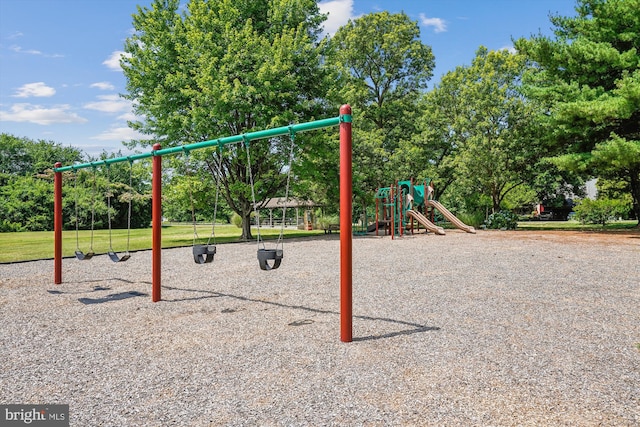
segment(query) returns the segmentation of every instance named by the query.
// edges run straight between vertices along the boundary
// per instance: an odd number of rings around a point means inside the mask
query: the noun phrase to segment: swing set
[[[109,165],[126,161],[130,162],[130,192],[132,185],[132,166],[134,161],[152,157],[152,302],[161,301],[161,269],[162,252],[161,243],[162,221],[162,156],[185,153],[187,174],[190,170],[188,156],[191,151],[215,146],[221,151],[224,145],[243,143],[247,151],[247,167],[251,186],[253,206],[257,214],[257,208],[249,148],[251,142],[289,134],[291,143],[289,154],[285,201],[288,197],[295,133],[339,126],[340,136],[340,338],[343,342],[352,342],[352,154],[351,107],[343,104],[337,117],[259,131],[163,149],[160,144],[155,144],[150,152],[74,165],[64,166],[59,162],[54,165],[54,284],[62,284],[62,198],[63,194],[62,172],[79,170],[90,167],[94,169],[91,208],[91,241],[89,251],[84,253],[79,249],[78,196],[76,190],[76,259],[89,261],[95,254],[93,248],[93,236],[95,217],[95,200],[96,188],[95,167],[102,166],[107,168],[107,182],[109,182]],[[212,232],[206,244],[198,244],[193,197],[190,187],[192,215],[194,226],[193,255],[195,264],[210,264],[216,252],[215,237],[215,226],[220,182],[219,175],[216,181],[216,194]],[[261,236],[258,220],[257,241],[258,245],[257,256],[260,269],[266,271],[274,270],[280,267],[283,259],[284,220],[274,249],[267,249]],[[111,194],[108,190],[107,195],[109,231],[109,258],[116,263],[130,260],[129,246],[131,227],[132,194],[129,195],[128,212],[128,234],[126,251],[122,257],[113,250],[111,238]],[[283,207],[283,218],[287,209]],[[76,173],[75,189],[78,181]]]
[[[124,262],[131,258],[130,250],[130,240],[133,190],[132,189],[132,161],[130,161],[128,206],[127,225],[127,242],[125,254],[121,257],[114,251],[112,241],[111,196],[109,164],[106,165],[107,173],[107,198],[109,249],[107,253],[108,257],[114,262]],[[84,253],[79,246],[79,195],[77,186],[79,178],[77,173],[74,178],[75,202],[75,218],[76,244],[75,257],[79,260],[85,261],[92,259],[95,254],[93,247],[95,223],[95,207],[97,187],[96,180],[96,171],[94,167],[91,194],[91,222],[90,247],[88,252]]]

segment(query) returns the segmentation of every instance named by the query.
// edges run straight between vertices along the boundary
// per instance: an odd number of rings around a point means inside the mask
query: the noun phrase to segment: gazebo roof
[[[313,201],[307,200],[302,200],[295,198],[290,197],[287,201],[284,197],[270,198],[268,201],[261,209],[274,209],[278,208],[282,209],[283,207],[290,208],[296,208],[300,207],[305,208],[309,208],[317,206]]]

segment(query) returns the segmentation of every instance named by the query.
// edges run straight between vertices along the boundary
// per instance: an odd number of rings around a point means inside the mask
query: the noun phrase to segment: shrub
[[[477,228],[483,224],[485,215],[481,212],[470,213],[466,213],[458,213],[457,216],[462,222],[470,226]]]
[[[583,223],[588,223],[606,225],[607,222],[618,216],[621,216],[629,210],[629,204],[625,201],[617,199],[613,199],[603,198],[595,200],[586,198],[579,201],[574,208],[575,216],[576,219]]]
[[[234,212],[231,217],[231,223],[234,224],[237,228],[241,228],[242,226],[242,217],[236,213]]]
[[[16,232],[23,231],[23,230],[22,226],[18,223],[7,221],[9,220],[2,219],[0,222],[0,232]]]
[[[316,223],[316,225],[320,228],[326,229],[332,224],[339,224],[339,217],[336,215],[324,215],[326,216],[321,216],[317,218]]]
[[[516,214],[509,211],[500,211],[491,214],[484,223],[487,229],[498,229],[515,230],[517,226],[518,217]]]

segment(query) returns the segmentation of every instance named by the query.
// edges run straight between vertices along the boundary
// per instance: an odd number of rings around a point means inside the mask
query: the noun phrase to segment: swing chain
[[[133,164],[133,160],[129,159],[130,168],[129,185],[129,190],[128,213],[128,221],[127,219],[128,226],[127,241],[126,250],[126,254],[129,254],[130,246],[131,223],[132,213],[133,185],[132,187]]]
[[[78,198],[79,200],[78,191],[78,180],[79,178],[78,173],[76,170],[75,177],[74,189],[75,193],[75,216],[76,222],[75,226],[76,230],[76,251],[80,251],[79,244],[79,217]]]
[[[192,216],[193,232],[193,245],[195,246],[199,237],[197,233],[195,206],[193,194],[193,182],[191,174],[190,161],[190,151],[186,149],[183,149],[185,154],[185,162],[186,174],[188,179],[188,183],[190,203]]]
[[[285,198],[283,208],[283,212],[280,232],[276,246],[276,250],[280,246],[282,249],[283,245],[284,233],[284,229],[286,218],[286,211],[288,202],[290,183],[291,174],[293,157],[294,153],[295,139],[295,132],[292,126],[289,127],[291,146],[290,144],[288,163],[287,179],[286,181]]]
[[[219,151],[219,155],[218,168],[216,174],[216,192],[214,206],[214,214],[211,233],[207,242],[207,246],[211,244],[211,240],[213,240],[213,245],[217,244],[216,243],[215,231],[215,227],[217,219],[217,215],[219,196],[220,179],[222,168],[222,147],[219,143],[218,147]]]
[[[246,150],[247,156],[247,167],[249,174],[254,216],[255,216],[257,228],[257,239],[258,247],[262,246],[262,249],[265,249],[265,244],[261,237],[260,228],[260,224],[259,213],[258,213],[256,200],[253,175],[251,165],[251,160],[249,147],[250,143],[249,139],[244,135],[242,136]]]
[[[93,168],[92,166],[93,172],[92,195],[91,219],[91,231],[90,246],[90,250],[93,254],[94,231],[95,217],[95,203],[97,188],[97,184],[96,171],[95,166]]]
[[[112,231],[111,208],[111,196],[112,198],[110,175],[110,165],[106,162],[107,178],[107,197],[109,238],[109,246],[108,257],[114,262],[123,262],[128,260],[131,256],[129,252],[130,246],[131,221],[132,205],[132,200],[133,196],[132,191],[132,169],[133,161],[129,159],[130,163],[130,180],[129,197],[128,220],[127,219],[128,224],[127,245],[125,254],[121,257],[119,257],[112,247]]]
[[[110,252],[114,252],[112,246],[112,233],[111,210],[111,194],[110,171],[110,167],[108,163],[106,164],[107,180],[107,204],[108,218],[109,240],[109,246]]]

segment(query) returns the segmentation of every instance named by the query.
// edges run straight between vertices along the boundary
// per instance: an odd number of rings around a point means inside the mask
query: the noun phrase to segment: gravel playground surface
[[[339,341],[339,243],[337,235],[285,242],[283,266],[267,273],[258,269],[255,244],[220,244],[213,265],[194,265],[190,248],[163,250],[162,302],[151,303],[151,252],[137,252],[126,263],[113,264],[103,255],[89,261],[63,260],[63,285],[53,285],[52,260],[0,266],[0,403],[70,404],[71,426],[208,426],[246,425],[267,426],[513,425],[640,426],[640,233],[607,234],[560,232],[478,232],[477,236],[449,229],[446,236],[418,235],[401,238],[364,237],[353,239],[354,342]]]

